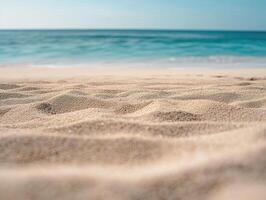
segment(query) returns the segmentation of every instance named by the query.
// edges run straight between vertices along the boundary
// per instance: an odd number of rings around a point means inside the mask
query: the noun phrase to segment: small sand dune
[[[0,87],[0,89],[5,90],[10,90],[15,88],[19,88],[21,86],[14,84],[2,84],[1,82]]]
[[[163,121],[167,122],[182,121],[199,121],[201,120],[199,116],[194,114],[182,111],[171,111],[165,112],[161,111],[157,111],[155,112],[149,113],[149,114],[144,117],[144,118],[148,120],[155,121],[163,122]]]
[[[56,199],[75,200],[91,199],[100,200],[110,199],[115,200],[159,200],[163,199],[198,200],[256,199],[261,200],[266,199],[265,187],[266,179],[266,78],[259,76],[243,76],[232,74],[208,73],[188,76],[177,73],[144,73],[119,75],[114,73],[95,75],[89,72],[70,73],[55,78],[45,70],[41,77],[31,76],[16,78],[1,76],[0,91],[0,200]]]

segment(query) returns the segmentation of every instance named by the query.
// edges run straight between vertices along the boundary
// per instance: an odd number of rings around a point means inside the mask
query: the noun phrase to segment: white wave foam
[[[120,68],[171,68],[204,67],[213,68],[220,67],[224,67],[228,68],[233,67],[239,68],[244,67],[266,67],[266,57],[249,57],[227,56],[211,56],[209,57],[171,57],[167,59],[147,59],[139,61],[140,60],[127,61],[123,60],[121,61],[117,60],[111,61],[101,61],[89,62],[91,61],[79,62],[74,61],[72,62],[65,62],[55,63],[51,62],[43,63],[15,63],[17,64],[12,63],[0,64],[0,67],[10,67],[14,66],[19,67],[34,67],[57,68],[73,67],[86,68]]]

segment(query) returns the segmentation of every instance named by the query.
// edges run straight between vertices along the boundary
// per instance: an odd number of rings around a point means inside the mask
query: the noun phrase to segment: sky
[[[241,30],[266,30],[266,0],[0,0],[0,29],[62,29],[66,28],[111,29],[184,29]]]

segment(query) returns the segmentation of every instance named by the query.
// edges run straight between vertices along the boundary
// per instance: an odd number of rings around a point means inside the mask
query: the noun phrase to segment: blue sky
[[[249,30],[266,30],[266,0],[0,0],[0,28],[114,28],[165,29],[229,29],[238,30],[242,29]]]

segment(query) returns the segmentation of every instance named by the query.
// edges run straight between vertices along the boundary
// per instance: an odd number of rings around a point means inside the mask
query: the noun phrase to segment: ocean
[[[72,66],[76,65],[89,66],[96,64],[104,65],[121,64],[129,63],[130,64],[146,64],[150,66],[170,67],[191,66],[214,66],[233,67],[237,66],[262,67],[266,67],[266,32],[225,31],[186,31],[164,30],[0,30],[0,66],[17,65],[26,65],[37,66],[41,65],[52,66]]]

